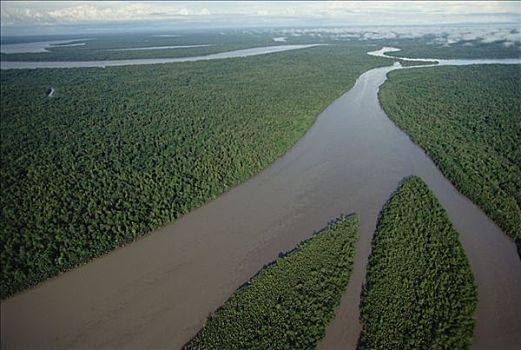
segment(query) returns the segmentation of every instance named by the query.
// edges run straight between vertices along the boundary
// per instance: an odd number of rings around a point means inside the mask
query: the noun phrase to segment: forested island
[[[403,182],[381,211],[372,245],[372,252],[368,262],[367,276],[361,299],[361,320],[363,327],[359,344],[360,349],[421,349],[425,348],[446,349],[465,349],[469,347],[472,337],[474,325],[473,314],[477,304],[477,292],[473,276],[461,245],[458,240],[458,235],[437,199],[419,177],[411,177]]]
[[[334,309],[338,304],[350,277],[355,251],[359,221],[358,217],[353,215],[341,218],[299,245],[293,250],[283,255],[263,269],[244,286],[235,292],[225,304],[209,317],[203,328],[183,349],[313,349],[324,336],[327,323],[334,317]]]

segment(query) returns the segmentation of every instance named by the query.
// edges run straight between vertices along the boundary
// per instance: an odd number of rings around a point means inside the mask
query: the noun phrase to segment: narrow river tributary
[[[400,66],[373,69],[361,75],[353,88],[324,110],[310,129],[286,154],[261,173],[177,221],[146,236],[138,241],[2,302],[2,348],[126,348],[179,348],[199,330],[208,314],[217,308],[243,283],[280,252],[288,250],[339,215],[356,212],[361,217],[361,227],[353,273],[335,320],[331,323],[321,347],[331,349],[354,349],[360,331],[358,305],[377,216],[382,206],[405,176],[420,175],[441,202],[459,233],[478,285],[479,300],[473,349],[510,349],[521,344],[520,324],[521,264],[514,245],[484,213],[455,189],[442,175],[426,154],[389,120],[379,105],[377,92],[388,72]]]

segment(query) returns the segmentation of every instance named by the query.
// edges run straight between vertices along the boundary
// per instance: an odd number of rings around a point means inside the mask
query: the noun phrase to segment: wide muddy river
[[[441,202],[458,231],[477,282],[479,293],[473,349],[515,349],[521,342],[521,300],[521,264],[513,242],[470,201],[458,193],[420,148],[389,120],[379,105],[377,92],[388,72],[400,66],[371,69],[361,75],[353,88],[323,111],[309,130],[289,151],[261,173],[191,213],[129,245],[2,302],[1,327],[3,349],[30,348],[49,349],[78,348],[123,348],[127,349],[180,348],[200,329],[207,315],[217,308],[242,284],[265,264],[276,258],[279,252],[288,250],[341,214],[358,213],[361,219],[360,236],[353,272],[335,319],[328,327],[326,337],[319,346],[324,349],[354,349],[360,332],[358,305],[373,233],[379,210],[405,176],[416,175],[421,176]]]

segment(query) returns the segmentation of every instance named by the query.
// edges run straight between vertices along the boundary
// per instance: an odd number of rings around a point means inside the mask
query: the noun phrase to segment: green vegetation
[[[85,45],[77,46],[65,46],[70,43],[53,45],[45,50],[49,52],[33,53],[0,53],[1,61],[69,61],[135,59],[185,57],[205,55],[233,50],[257,47],[296,44],[324,43],[329,42],[315,37],[291,38],[286,42],[277,42],[273,40],[274,35],[267,33],[244,33],[233,31],[227,31],[216,33],[179,33],[179,36],[161,36],[161,34],[125,34],[97,35],[93,37],[85,36],[55,36],[43,37],[11,38],[4,44],[36,41],[73,40],[77,40],[71,43],[85,42]],[[210,45],[202,47],[175,48],[156,50],[127,50],[123,51],[120,49],[168,46],[186,46],[188,45]]]
[[[388,59],[366,56],[367,46],[325,46],[253,57],[189,63],[103,68],[23,70],[1,71],[0,183],[2,196],[0,195],[1,293],[3,297],[113,249],[177,218],[258,172],[281,155],[304,134],[319,113],[336,98],[349,89],[361,73],[373,67],[388,64]],[[49,85],[56,89],[52,98],[44,98]]]
[[[363,290],[361,300],[361,320],[363,327],[359,343],[361,349],[467,349],[472,339],[474,324],[472,316],[477,304],[477,292],[471,271],[462,247],[458,240],[458,234],[452,226],[445,212],[435,197],[419,177],[412,177],[405,182],[384,207],[380,215],[372,245],[372,253],[369,260],[366,283]]]
[[[181,34],[176,37],[167,37],[151,34],[135,34],[99,35],[90,38],[86,36],[70,37],[59,37],[27,38],[27,41],[42,41],[88,39],[75,41],[85,43],[85,45],[67,47],[66,44],[52,46],[46,49],[49,52],[35,53],[1,53],[0,57],[2,61],[66,61],[107,60],[153,58],[163,58],[197,56],[226,51],[261,46],[270,46],[284,44],[273,41],[271,37],[265,36],[254,37],[250,35],[229,32],[224,34],[215,33]],[[122,49],[167,46],[185,46],[187,45],[209,45],[211,46],[154,50],[120,51]]]
[[[388,79],[380,90],[379,96],[382,106],[390,118],[427,152],[448,179],[465,195],[477,204],[511,237],[516,240],[519,249],[521,238],[521,150],[519,142],[521,137],[521,70],[519,65],[474,65],[461,67],[438,67],[396,71],[391,72]]]
[[[308,240],[301,243],[294,250],[263,269],[244,287],[237,290],[231,298],[206,321],[204,328],[184,348],[189,349],[313,349],[324,335],[326,326],[334,316],[334,308],[338,306],[349,279],[354,258],[358,227],[358,216],[349,216],[338,221]]]
[[[439,63],[436,61],[416,61],[402,60],[398,60],[399,63],[404,67],[414,66],[423,65],[435,65]]]
[[[379,42],[388,46],[395,46],[401,48],[401,51],[387,53],[391,56],[398,56],[414,58],[460,59],[467,58],[472,59],[495,58],[501,59],[506,58],[521,58],[521,45],[518,43],[508,43],[500,41],[498,42],[485,43],[475,40],[461,41],[447,45],[446,42],[437,43],[433,43],[434,38],[428,36],[423,38],[409,39],[400,39],[391,41],[387,40]]]
[[[46,50],[50,52],[34,53],[0,54],[0,59],[4,61],[53,61],[76,60],[102,60],[181,57],[203,55],[231,50],[264,46],[294,44],[325,43],[336,45],[350,44],[372,46],[393,46],[401,48],[401,51],[388,54],[392,56],[401,56],[417,58],[517,58],[521,57],[521,47],[520,43],[503,41],[484,43],[478,40],[464,40],[447,45],[447,37],[437,38],[431,34],[420,38],[372,39],[339,38],[336,33],[303,33],[296,37],[282,31],[278,32],[257,30],[246,31],[240,30],[225,30],[217,32],[177,32],[174,37],[171,33],[158,33],[106,34],[96,33],[96,35],[65,35],[14,37],[2,37],[2,44],[26,42],[64,40],[79,40],[75,42],[86,42],[81,46],[54,45]],[[116,51],[123,48],[183,45],[206,45],[213,45],[204,47],[133,51]],[[285,37],[285,42],[273,41],[273,37]],[[81,39],[90,39],[86,41]]]

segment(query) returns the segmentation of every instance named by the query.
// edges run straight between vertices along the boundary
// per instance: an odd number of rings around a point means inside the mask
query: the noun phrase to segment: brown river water
[[[416,175],[421,176],[441,202],[458,232],[477,282],[479,294],[473,349],[513,349],[521,343],[521,264],[513,242],[475,205],[456,191],[419,147],[415,144],[388,119],[378,103],[377,92],[389,72],[399,66],[372,69],[360,76],[354,87],[324,110],[310,129],[289,151],[261,173],[191,213],[129,245],[2,302],[1,319],[2,349],[34,348],[43,349],[83,348],[178,349],[197,333],[207,316],[224,302],[236,289],[281,252],[289,250],[341,214],[358,213],[362,222],[353,272],[335,319],[328,327],[325,338],[319,346],[323,349],[354,349],[360,332],[358,305],[377,216],[382,206],[405,176]]]

